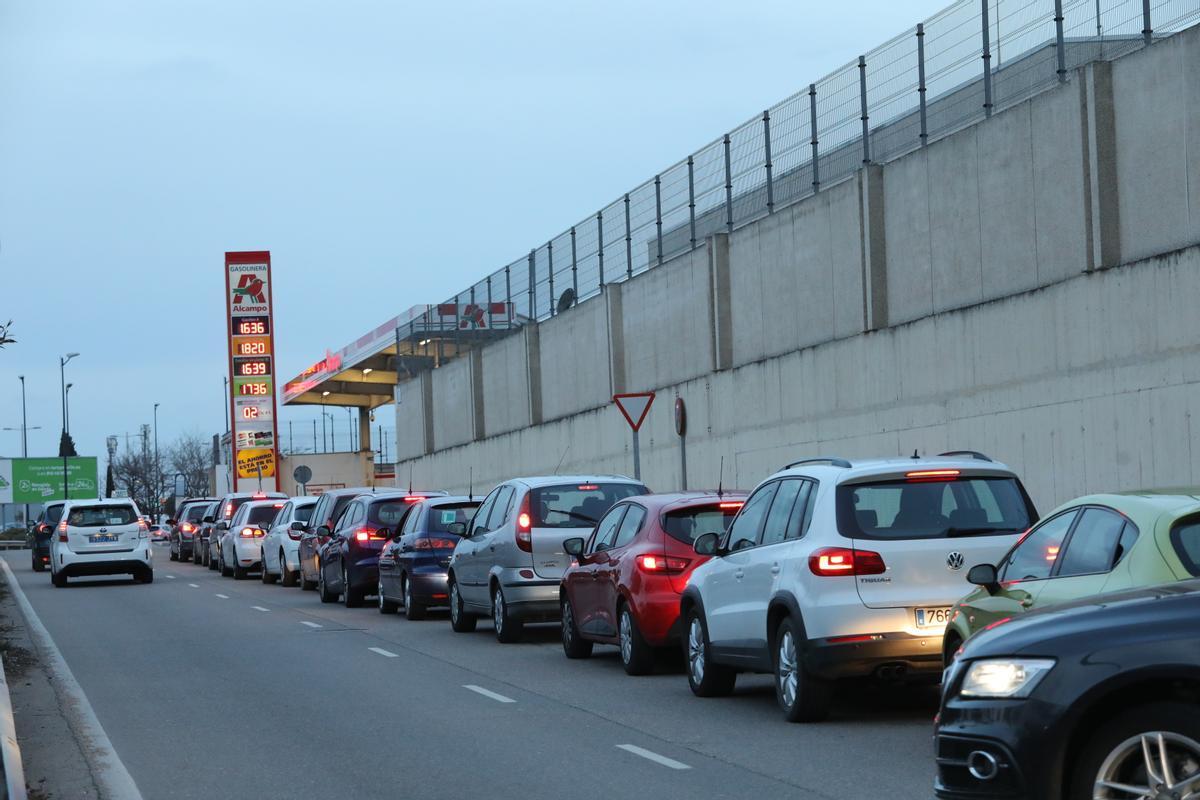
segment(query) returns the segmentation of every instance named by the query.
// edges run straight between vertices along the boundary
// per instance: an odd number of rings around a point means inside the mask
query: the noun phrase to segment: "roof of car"
[[[636,496],[628,499],[634,500],[652,510],[671,510],[699,505],[718,503],[723,501],[740,504],[748,496],[748,492],[740,490],[723,490],[719,495],[715,489],[664,493],[659,493]]]
[[[112,498],[73,499],[64,500],[64,505],[86,505],[90,506],[103,505],[134,505],[133,499],[127,497],[116,497]]]
[[[802,459],[787,466],[770,476],[794,475],[827,479],[837,483],[850,483],[872,478],[901,479],[909,472],[940,469],[955,469],[974,475],[986,475],[1015,477],[1015,472],[1005,464],[990,459],[956,455],[917,457],[902,457],[863,459],[820,458]]]
[[[536,488],[548,486],[570,484],[584,484],[600,482],[605,483],[618,483],[641,484],[641,481],[620,474],[592,474],[576,475],[549,475],[512,478],[505,482],[517,482],[522,483],[532,488]]]
[[[431,496],[420,502],[434,506],[446,504],[469,503],[481,504],[484,498],[482,495],[473,495],[469,496],[461,495],[442,495],[438,496]]]
[[[1184,488],[1182,489],[1166,489],[1140,490],[1117,493],[1100,493],[1082,496],[1062,504],[1046,516],[1051,516],[1058,511],[1065,508],[1091,504],[1111,507],[1129,516],[1152,516],[1181,514],[1200,509],[1200,488]]]
[[[320,496],[330,495],[334,496],[353,495],[355,496],[363,494],[381,493],[379,489],[374,487],[345,487],[341,488],[327,490],[316,496],[319,500]],[[391,489],[384,490],[390,492],[395,491]]]

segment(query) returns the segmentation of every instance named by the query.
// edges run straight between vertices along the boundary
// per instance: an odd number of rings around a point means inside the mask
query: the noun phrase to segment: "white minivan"
[[[51,541],[51,561],[52,581],[55,587],[65,587],[70,577],[98,575],[131,574],[137,582],[149,583],[153,582],[153,565],[147,523],[132,500],[124,498],[67,501]]]

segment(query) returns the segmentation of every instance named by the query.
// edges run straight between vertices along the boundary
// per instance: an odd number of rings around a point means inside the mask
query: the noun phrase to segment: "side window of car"
[[[502,486],[497,496],[494,506],[489,517],[488,530],[494,530],[502,526],[507,519],[512,498],[515,492],[514,486]]]
[[[417,508],[412,508],[405,517],[400,530],[403,535],[407,535],[418,530],[418,523],[421,517],[421,510]]]
[[[808,525],[811,521],[815,496],[815,482],[803,479],[799,493],[793,505],[792,511],[787,523],[787,533],[786,538],[789,540],[803,537],[807,531]]]
[[[292,502],[287,502],[280,510],[276,517],[272,522],[272,526],[284,524],[292,519]]]
[[[804,483],[798,479],[785,479],[780,482],[766,519],[760,542],[765,545],[781,542],[787,538],[788,522],[791,517],[795,503]]]
[[[628,544],[634,539],[646,516],[646,509],[639,505],[630,502],[628,510],[619,527],[612,548],[621,547]]]
[[[1014,547],[1004,562],[1002,580],[1011,581],[1038,580],[1049,577],[1058,557],[1064,540],[1078,514],[1078,509],[1072,509],[1047,520],[1034,529]]]
[[[731,525],[729,533],[727,550],[734,551],[756,545],[766,516],[779,485],[777,480],[758,489],[747,501]]]
[[[1118,565],[1133,546],[1138,538],[1139,532],[1135,525],[1131,522],[1127,521],[1124,527],[1116,549],[1113,555],[1112,566],[1114,568]]]
[[[314,508],[313,513],[310,518],[314,529],[322,525],[328,513],[329,499],[327,495],[323,495],[318,500]]]
[[[1112,569],[1115,562],[1115,554],[1126,524],[1124,517],[1110,510],[1094,507],[1084,509],[1060,557],[1056,577],[1105,573]]]
[[[587,550],[589,554],[612,548],[623,517],[628,507],[628,504],[619,504],[602,517],[595,530]]]
[[[469,533],[472,535],[489,530],[487,526],[488,518],[495,504],[498,495],[503,487],[496,487],[485,499],[476,511],[470,523],[470,528]]]

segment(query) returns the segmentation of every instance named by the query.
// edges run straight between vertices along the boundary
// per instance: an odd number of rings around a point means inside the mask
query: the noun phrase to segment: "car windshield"
[[[262,524],[263,525],[270,523],[278,513],[281,503],[280,506],[270,505],[257,506],[250,509],[248,513],[247,525],[253,526]]]
[[[530,504],[533,518],[532,527],[567,528],[592,528],[615,503],[625,498],[648,493],[646,487],[637,484],[619,483],[589,483],[585,484],[570,484],[536,488],[531,491]]]
[[[132,524],[137,521],[137,516],[131,506],[123,505],[107,505],[105,506],[88,506],[72,508],[68,516],[68,525],[75,527],[94,527],[124,525]]]
[[[311,503],[303,506],[298,506],[294,508],[294,521],[299,521],[308,522],[311,518],[313,511],[315,507],[315,503]]]
[[[394,528],[401,523],[405,515],[413,505],[399,497],[395,499],[376,501],[371,504],[368,513],[368,521],[372,524]]]
[[[850,538],[898,540],[1013,533],[1023,531],[1036,521],[1036,514],[1016,480],[1010,477],[964,477],[946,479],[911,479],[840,485],[837,490],[837,512],[839,532]]]
[[[61,518],[64,506],[61,504],[47,507],[45,514],[45,520],[48,524],[55,525],[58,523]]]
[[[736,515],[741,503],[730,503],[702,505],[671,511],[663,516],[662,523],[664,531],[673,538],[685,544],[691,544],[699,536],[709,533],[724,534],[729,524]]]
[[[190,522],[198,522],[204,517],[207,506],[206,504],[193,504],[185,509],[183,519]]]
[[[462,502],[435,506],[429,509],[426,525],[426,532],[433,533],[448,533],[449,526],[456,523],[462,523],[464,527],[474,512],[479,506],[481,502]]]

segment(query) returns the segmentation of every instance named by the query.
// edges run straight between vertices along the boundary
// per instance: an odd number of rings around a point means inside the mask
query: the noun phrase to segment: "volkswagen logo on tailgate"
[[[949,570],[959,570],[964,566],[965,560],[963,554],[957,551],[953,551],[947,556],[946,563]]]

